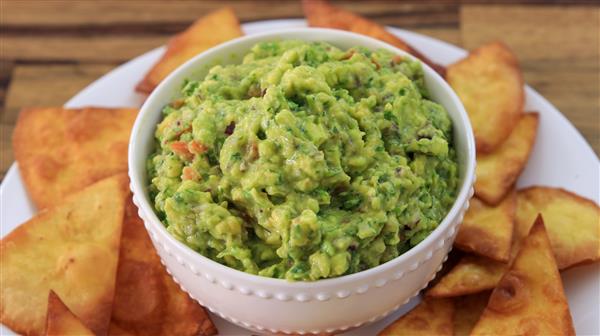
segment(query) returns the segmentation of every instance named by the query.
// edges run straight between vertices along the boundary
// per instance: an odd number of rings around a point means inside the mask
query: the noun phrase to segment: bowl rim
[[[240,278],[247,284],[257,284],[283,287],[293,290],[302,290],[313,289],[317,286],[335,287],[344,284],[365,279],[390,270],[402,262],[424,252],[431,244],[444,238],[442,234],[445,228],[451,225],[471,196],[471,191],[475,178],[475,141],[470,121],[462,103],[456,94],[442,77],[428,65],[402,50],[385,42],[364,35],[336,29],[303,27],[266,32],[243,36],[215,46],[198,54],[181,65],[168,75],[149,95],[140,109],[131,132],[128,149],[128,173],[130,180],[130,186],[137,208],[143,215],[144,222],[158,230],[174,246],[187,258],[191,259],[195,263],[207,263],[219,269],[227,279]],[[244,272],[219,263],[195,251],[172,236],[158,218],[152,205],[143,197],[136,197],[136,195],[144,195],[143,179],[135,168],[141,164],[145,166],[145,162],[136,162],[134,152],[143,141],[138,141],[140,130],[147,126],[143,121],[145,115],[159,112],[150,109],[158,98],[160,92],[168,88],[174,80],[180,73],[189,72],[200,66],[195,64],[205,57],[214,56],[236,44],[250,40],[260,41],[270,37],[276,40],[292,39],[287,34],[327,34],[354,39],[358,45],[365,41],[384,49],[420,62],[424,71],[449,95],[451,102],[458,109],[458,119],[465,129],[466,145],[467,152],[465,156],[464,179],[452,206],[445,216],[435,229],[423,240],[406,252],[387,262],[359,272],[332,278],[328,278],[311,281],[291,281],[284,279],[266,277]],[[151,127],[156,128],[155,123]]]

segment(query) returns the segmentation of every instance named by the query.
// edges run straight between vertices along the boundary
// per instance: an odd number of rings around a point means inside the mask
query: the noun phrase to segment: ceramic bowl
[[[348,32],[327,29],[297,28],[247,36],[230,41],[199,54],[181,66],[165,79],[146,100],[134,125],[129,146],[129,174],[135,204],[157,251],[170,274],[189,295],[211,311],[233,323],[258,332],[313,333],[342,331],[378,320],[406,303],[428,284],[446,259],[473,192],[475,161],[474,137],[468,118],[463,106],[448,84],[428,66],[424,65],[425,81],[433,100],[443,105],[453,121],[455,146],[458,156],[460,171],[459,191],[455,203],[443,221],[426,239],[404,254],[382,265],[355,274],[312,282],[294,282],[251,275],[217,263],[192,250],[169,234],[154,212],[147,190],[146,161],[155,144],[153,139],[156,125],[162,118],[161,109],[175,97],[185,78],[202,78],[213,65],[238,63],[254,44],[263,41],[294,39],[309,41],[325,41],[344,49],[360,45],[372,49],[386,49],[402,56],[406,53],[390,45],[368,37]]]

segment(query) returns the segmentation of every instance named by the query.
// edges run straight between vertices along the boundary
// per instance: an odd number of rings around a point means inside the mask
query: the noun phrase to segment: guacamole
[[[420,63],[381,50],[373,51],[358,47],[344,51],[323,42],[281,41],[260,43],[254,46],[240,64],[214,66],[203,79],[184,82],[180,96],[163,109],[164,118],[156,128],[156,151],[148,158],[149,189],[157,214],[172,235],[197,252],[227,266],[261,276],[306,281],[335,277],[365,270],[389,261],[415,246],[437,227],[453,203],[457,192],[458,170],[450,118],[442,106],[429,100]]]

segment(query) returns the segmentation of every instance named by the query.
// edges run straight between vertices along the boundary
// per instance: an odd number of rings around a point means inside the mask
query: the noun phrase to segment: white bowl
[[[402,56],[406,53],[390,45],[362,35],[330,29],[298,28],[248,36],[236,39],[201,53],[177,69],[158,86],[144,103],[133,128],[129,148],[129,174],[135,203],[161,259],[172,276],[189,295],[211,311],[236,324],[259,332],[314,333],[341,331],[378,320],[404,304],[426,286],[440,268],[452,246],[456,233],[473,192],[475,160],[474,138],[467,115],[460,101],[446,82],[428,66],[424,65],[425,81],[433,100],[445,106],[454,124],[454,135],[460,170],[460,188],[455,203],[443,221],[426,239],[404,254],[384,264],[355,274],[312,282],[291,282],[248,274],[222,265],[203,256],[189,248],[170,235],[155,214],[147,192],[146,160],[154,148],[154,134],[156,125],[162,117],[161,109],[177,95],[184,78],[202,78],[210,67],[216,64],[238,63],[254,44],[263,41],[294,39],[309,41],[325,41],[344,49],[360,45],[372,49],[387,49]]]

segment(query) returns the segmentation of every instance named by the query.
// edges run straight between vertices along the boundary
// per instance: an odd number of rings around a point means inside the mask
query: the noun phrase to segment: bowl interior
[[[131,134],[129,149],[129,172],[132,190],[139,206],[151,222],[162,230],[166,230],[154,212],[152,202],[148,195],[147,188],[146,160],[155,147],[154,134],[156,125],[162,118],[162,108],[177,97],[185,79],[202,79],[211,67],[218,64],[229,64],[240,63],[243,57],[252,46],[259,42],[295,39],[307,41],[324,41],[343,49],[359,46],[375,49],[386,49],[400,55],[410,55],[386,43],[361,35],[337,30],[310,28],[299,28],[242,37],[217,46],[194,57],[169,75],[153,92],[144,103],[138,116]],[[426,85],[434,101],[439,103],[445,107],[453,121],[454,143],[458,158],[460,183],[456,201],[444,220],[426,239],[404,254],[389,262],[362,272],[331,279],[319,280],[319,283],[337,281],[346,278],[365,275],[383,267],[390,267],[397,259],[419,252],[419,247],[439,239],[439,228],[450,223],[450,219],[456,216],[470,196],[469,194],[473,181],[475,162],[475,150],[472,130],[466,113],[462,104],[449,86],[434,70],[423,64]],[[230,269],[238,276],[245,276],[256,281],[282,282],[291,285],[299,285],[299,283],[291,283],[284,280],[265,278]],[[185,251],[185,255],[197,259],[202,259],[206,262],[217,263],[202,256],[181,243],[177,242]],[[169,235],[170,239],[176,239]]]

